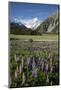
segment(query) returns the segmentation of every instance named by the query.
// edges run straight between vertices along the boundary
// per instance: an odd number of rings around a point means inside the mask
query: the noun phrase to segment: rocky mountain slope
[[[58,11],[56,12],[55,12],[51,15],[39,25],[39,27],[35,30],[38,30],[38,32],[45,32],[50,33],[55,32],[53,33],[58,33],[59,29],[58,31],[59,27],[59,15]]]

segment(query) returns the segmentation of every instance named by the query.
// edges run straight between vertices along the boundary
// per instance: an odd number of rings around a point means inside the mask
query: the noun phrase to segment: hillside
[[[59,11],[55,12],[45,20],[41,23],[43,24],[40,24],[38,28],[36,29],[38,32],[51,33],[58,33],[59,29],[58,31],[59,23],[59,17],[58,19],[59,13],[57,12]]]

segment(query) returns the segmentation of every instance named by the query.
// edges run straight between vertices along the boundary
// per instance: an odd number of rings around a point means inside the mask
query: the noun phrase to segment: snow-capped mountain
[[[34,19],[31,19],[23,23],[27,28],[30,28],[34,30],[41,24],[41,20],[40,22],[37,18],[32,18]]]
[[[15,22],[19,24],[19,25],[23,25],[28,28],[35,30],[41,23],[40,19],[39,21],[37,17],[30,19],[16,19],[15,17],[14,22]]]

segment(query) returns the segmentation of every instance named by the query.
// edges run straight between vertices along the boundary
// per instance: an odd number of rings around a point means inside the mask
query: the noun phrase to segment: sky
[[[24,22],[28,20],[30,20],[34,18],[42,21],[43,20],[45,19],[53,13],[58,10],[58,5],[56,5],[52,4],[54,5],[49,4],[51,5],[47,4],[39,4],[25,3],[11,2],[9,2],[9,14],[10,18],[9,16],[10,20],[15,20],[13,19],[18,20],[22,20]]]

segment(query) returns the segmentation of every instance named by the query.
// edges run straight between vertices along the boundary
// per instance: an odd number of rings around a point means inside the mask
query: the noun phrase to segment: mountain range
[[[24,22],[18,21],[20,20],[10,22],[10,33],[13,34],[22,34],[26,35],[24,34],[30,35],[28,34],[33,35],[38,34],[36,35],[40,34],[39,35],[42,33],[58,33],[59,31],[59,12],[57,11],[55,12],[51,15],[46,18],[45,20],[41,21],[36,18],[34,18],[30,20],[26,21],[28,22]]]

